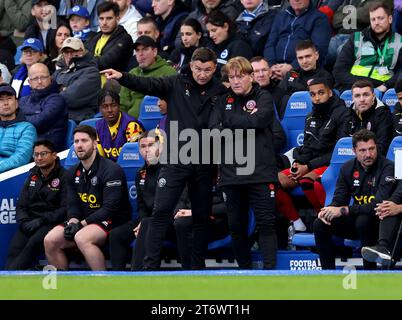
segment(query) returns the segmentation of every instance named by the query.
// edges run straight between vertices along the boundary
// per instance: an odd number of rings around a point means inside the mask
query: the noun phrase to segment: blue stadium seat
[[[96,124],[97,121],[101,119],[98,118],[90,118],[92,119],[87,119],[80,122],[79,125],[87,125],[95,128]]]
[[[346,90],[342,92],[340,96],[341,99],[344,100],[347,107],[351,107],[350,106],[352,103],[352,95],[351,90]]]
[[[340,91],[336,89],[332,89],[333,93],[335,93],[339,98],[340,96]]]
[[[135,221],[138,217],[138,210],[137,193],[135,181],[127,181],[127,185],[128,189],[129,199],[132,209],[132,220],[134,220]]]
[[[136,142],[128,142],[124,144],[118,157],[117,162],[123,169],[126,175],[127,181],[135,181],[136,174],[139,169],[145,164],[145,162],[141,155],[139,151],[139,144]]]
[[[79,162],[79,159],[78,159],[74,150],[74,145],[71,145],[69,149],[69,151],[67,156],[64,162],[64,167],[67,169],[75,165]]]
[[[101,112],[99,112],[95,114],[93,118],[102,118],[102,116]]]
[[[392,89],[388,89],[384,94],[382,98],[382,102],[390,107],[391,111],[394,111],[395,106],[398,101],[398,99],[394,88],[390,88]]]
[[[329,166],[322,176],[321,181],[326,193],[325,205],[330,204],[332,200],[336,185],[337,178],[340,170],[343,164],[348,160],[353,158],[354,154],[352,148],[352,137],[345,137],[338,140],[337,144],[335,145],[330,164]]]
[[[283,120],[282,119],[281,123],[287,136],[287,144],[286,149],[289,150],[294,147],[299,146],[303,144],[305,119],[308,113],[312,112],[312,103],[311,98],[309,92],[305,91],[302,91],[293,93],[288,102],[286,108]]]
[[[68,125],[66,135],[65,148],[67,149],[72,145],[73,141],[73,131],[76,126],[76,122],[70,119],[68,121]]]
[[[386,158],[390,160],[395,161],[395,150],[397,150],[402,149],[402,136],[396,136],[392,141],[388,149],[387,155]]]
[[[374,92],[377,97],[377,98],[381,100],[383,95],[383,93],[379,90],[375,88],[374,91]]]
[[[18,46],[16,52],[15,56],[14,57],[14,61],[16,66],[20,65],[21,63],[20,61],[22,54],[21,46]]]
[[[229,247],[231,244],[231,237],[229,234],[228,236],[222,239],[217,240],[213,241],[208,244],[208,250],[212,250],[220,248]],[[256,225],[254,214],[252,210],[250,208],[249,213],[249,214],[248,235],[251,236],[255,229]]]
[[[303,233],[298,233],[294,234],[292,241],[292,245],[296,246],[305,247],[315,247],[315,240],[314,235],[313,233],[301,232]]]
[[[344,100],[347,107],[351,107],[350,106],[352,103],[352,94],[351,90],[346,90],[341,93],[340,98]],[[382,96],[382,92],[375,88],[374,91],[375,95],[381,100]]]
[[[138,171],[145,163],[139,151],[139,147],[138,142],[126,142],[123,146],[117,160],[117,162],[124,170],[127,181],[128,188],[129,194],[129,198],[132,208],[132,218],[134,219],[138,216],[137,193],[135,182],[136,175]]]
[[[344,239],[344,246],[349,247],[356,248],[360,248],[361,246],[361,241],[359,239],[355,240],[349,239]]]
[[[155,128],[156,127],[163,116],[160,112],[160,110],[157,103],[158,103],[159,98],[158,97],[150,96],[145,96],[140,106],[139,120],[141,121],[147,131]]]
[[[316,245],[314,235],[314,233],[302,232],[294,234],[294,235],[292,239],[292,245],[302,247],[315,247]],[[346,239],[340,238],[336,236],[332,236],[334,243],[336,246],[340,246],[344,245]],[[349,240],[352,241],[354,240]]]

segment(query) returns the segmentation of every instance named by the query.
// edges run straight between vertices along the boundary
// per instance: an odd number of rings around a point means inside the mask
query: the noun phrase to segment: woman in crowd
[[[56,61],[58,57],[61,53],[61,50],[64,40],[72,36],[72,32],[68,24],[67,24],[63,22],[58,25],[58,26],[56,30],[54,42],[53,40],[51,43],[49,56],[51,60],[52,60],[50,64],[50,71],[52,74],[55,70],[55,67]]]
[[[217,60],[218,63],[217,74],[219,74],[222,67],[233,57],[241,56],[250,59],[253,57],[253,53],[252,49],[248,43],[237,31],[237,27],[229,17],[219,11],[213,11],[208,16],[206,24],[210,40],[213,42],[208,45],[217,55],[218,59]]]
[[[180,29],[181,41],[182,41],[180,46],[175,48],[171,54],[169,60],[173,63],[175,68],[178,72],[182,71],[185,66],[188,66],[192,55],[195,50],[202,45],[204,41],[202,37],[202,27],[198,20],[192,18],[188,18],[183,21]]]

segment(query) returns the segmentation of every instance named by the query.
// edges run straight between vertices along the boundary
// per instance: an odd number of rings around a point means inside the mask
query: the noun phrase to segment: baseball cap
[[[7,94],[11,95],[16,96],[16,90],[15,92],[14,88],[7,84],[0,84],[0,94],[6,93]]]
[[[83,43],[80,39],[72,37],[68,37],[70,38],[65,39],[62,46],[61,50],[62,50],[66,48],[70,48],[77,51],[81,49],[85,52],[85,48]]]
[[[33,6],[41,2],[42,1],[46,1],[50,4],[48,5],[54,5],[55,7],[55,3],[56,4],[54,0],[32,0],[31,2],[32,6]]]
[[[142,45],[146,47],[148,47],[157,48],[157,44],[151,37],[147,36],[141,36],[139,37],[138,37],[134,44],[134,49],[136,49],[138,45]]]
[[[27,40],[26,38],[20,48],[22,50],[29,48],[33,49],[35,51],[43,53],[44,52],[44,48],[42,43],[39,39],[33,38],[28,38]]]
[[[67,12],[67,18],[69,19],[72,15],[76,15],[82,17],[86,19],[90,19],[90,16],[88,11],[87,8],[79,5],[75,5],[74,7],[70,8]]]

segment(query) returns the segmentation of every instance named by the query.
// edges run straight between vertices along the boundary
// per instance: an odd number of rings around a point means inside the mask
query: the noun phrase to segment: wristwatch
[[[342,216],[347,216],[348,215],[348,211],[345,207],[341,207],[340,212]]]

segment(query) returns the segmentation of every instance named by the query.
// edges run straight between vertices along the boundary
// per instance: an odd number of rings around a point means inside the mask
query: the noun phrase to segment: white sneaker
[[[389,264],[391,261],[391,254],[384,246],[376,245],[378,246],[366,247],[362,247],[361,252],[363,258],[367,261],[379,263],[379,264],[384,265]]]

